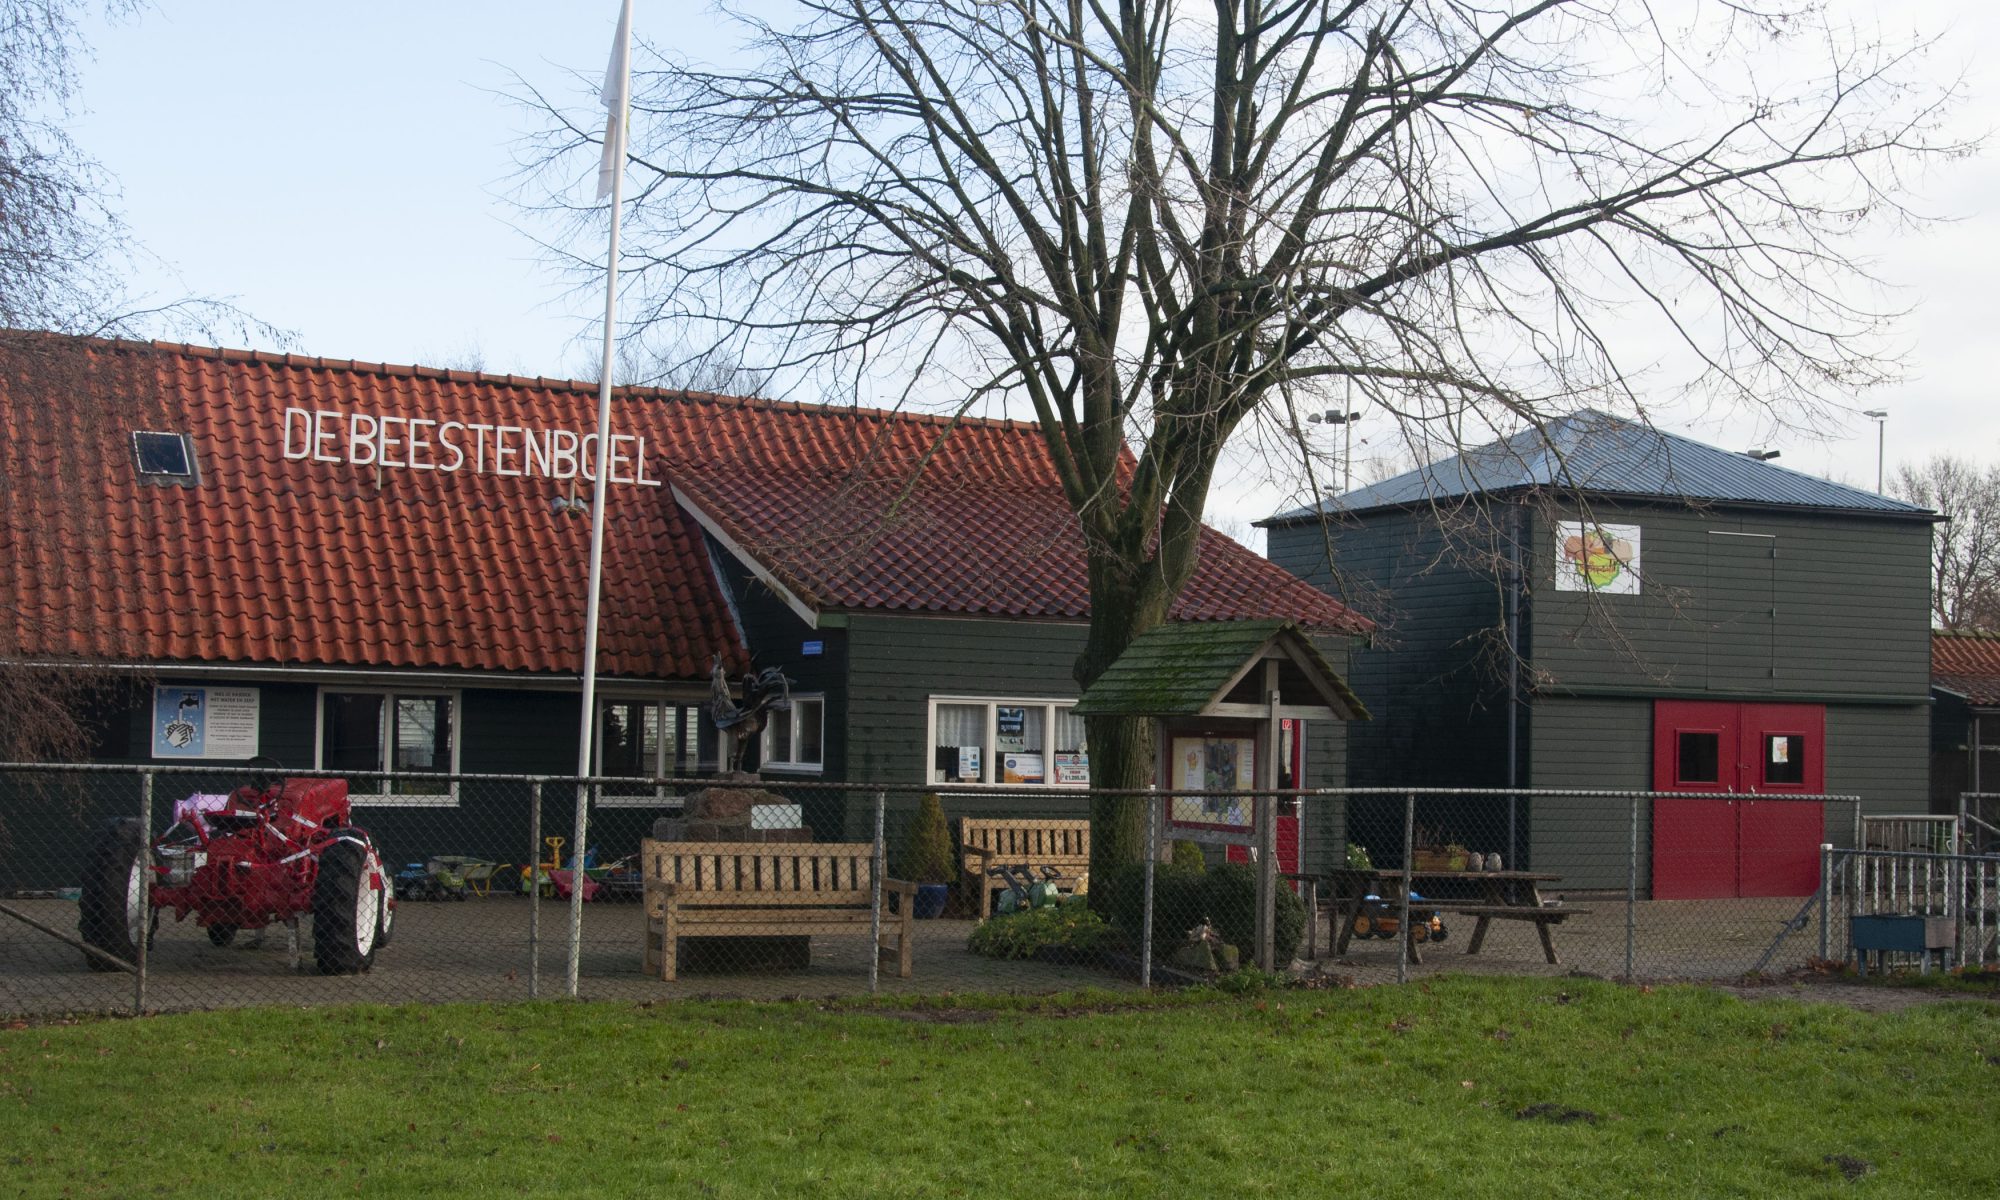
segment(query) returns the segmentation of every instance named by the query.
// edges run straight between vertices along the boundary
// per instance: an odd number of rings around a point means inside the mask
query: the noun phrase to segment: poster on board
[[[1176,791],[1172,801],[1171,820],[1178,824],[1249,829],[1251,822],[1249,802],[1244,797],[1220,796],[1182,796],[1180,791],[1236,791],[1256,788],[1255,739],[1250,737],[1234,738],[1185,736],[1172,739],[1172,785]]]
[[[1557,591],[1585,591],[1611,595],[1638,595],[1641,590],[1641,526],[1568,521],[1555,523],[1556,558],[1555,585]]]
[[[225,688],[176,685],[156,685],[152,718],[152,756],[156,758],[203,759],[245,759],[257,757],[260,692],[255,688]]]

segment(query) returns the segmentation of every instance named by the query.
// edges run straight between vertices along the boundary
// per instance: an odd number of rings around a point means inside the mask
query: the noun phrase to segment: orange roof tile
[[[1964,697],[1975,705],[2000,705],[2000,634],[1934,632],[1932,636],[1932,680],[1934,685]]]
[[[568,486],[554,479],[301,461],[303,423],[287,431],[287,409],[582,431],[595,426],[594,384],[167,345],[12,335],[0,348],[0,593],[13,601],[12,651],[105,658],[574,673],[580,648],[589,520],[552,506]],[[669,484],[811,602],[825,607],[1081,619],[1090,611],[1080,538],[1036,427],[633,389],[621,392],[613,428],[646,438],[645,475]],[[701,679],[715,651],[737,669],[748,661],[694,525],[667,489],[624,485],[610,489],[600,671],[638,678]],[[1172,612],[1177,620],[1285,616],[1322,629],[1366,626],[1334,600],[1212,530],[1203,534],[1201,567]],[[201,474],[198,486],[159,485],[137,477],[128,434],[143,429],[191,433]]]

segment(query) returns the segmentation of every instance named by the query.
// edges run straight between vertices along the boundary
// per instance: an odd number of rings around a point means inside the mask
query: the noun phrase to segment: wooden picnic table
[[[1308,910],[1317,917],[1319,883],[1330,884],[1335,957],[1344,955],[1371,893],[1382,906],[1399,913],[1407,889],[1424,895],[1426,882],[1477,883],[1477,899],[1429,897],[1411,903],[1412,920],[1401,930],[1412,962],[1422,963],[1417,935],[1418,913],[1445,912],[1476,917],[1476,925],[1466,953],[1479,954],[1493,920],[1522,920],[1534,922],[1547,962],[1560,965],[1550,928],[1572,915],[1587,913],[1587,909],[1546,903],[1539,885],[1559,881],[1560,875],[1528,871],[1415,870],[1338,868],[1323,872],[1289,874],[1309,885]],[[1316,919],[1307,954],[1316,954]]]

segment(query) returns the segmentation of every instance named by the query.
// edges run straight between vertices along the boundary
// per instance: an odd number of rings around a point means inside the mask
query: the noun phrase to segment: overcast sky
[[[453,365],[476,357],[490,370],[562,377],[592,373],[597,298],[568,297],[505,201],[515,142],[533,120],[505,97],[515,73],[586,111],[593,99],[568,74],[601,75],[615,21],[615,0],[528,3],[521,0],[353,0],[336,6],[155,0],[154,12],[88,29],[96,54],[83,76],[76,138],[121,184],[123,212],[140,241],[174,270],[154,291],[228,296],[261,319],[296,332],[295,350],[327,357]],[[1925,177],[1915,205],[1950,220],[1868,249],[1878,272],[1901,287],[1908,381],[1859,398],[1856,408],[1887,408],[1888,462],[1948,451],[1988,460],[2000,459],[2000,410],[1990,401],[2000,243],[2000,146]],[[1913,0],[1831,0],[1890,31],[1950,30],[1934,71],[1967,80],[1958,132],[1972,137],[2000,127],[1999,19],[1989,5]],[[1875,424],[1856,417],[1847,437],[1824,442],[1769,437],[1766,429],[1665,416],[1668,427],[1734,450],[1767,443],[1782,450],[1780,464],[1872,488],[1875,477]],[[642,36],[711,60],[722,55],[700,6],[638,0],[635,27]],[[1216,515],[1233,533],[1281,504],[1278,492],[1242,486],[1218,498]]]

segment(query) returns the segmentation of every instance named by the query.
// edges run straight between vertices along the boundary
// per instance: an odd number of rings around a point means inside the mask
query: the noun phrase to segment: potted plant
[[[935,918],[943,913],[949,893],[949,882],[953,875],[952,848],[948,826],[940,797],[934,792],[922,797],[915,817],[907,831],[903,857],[903,874],[919,885],[914,914],[919,919]]]

